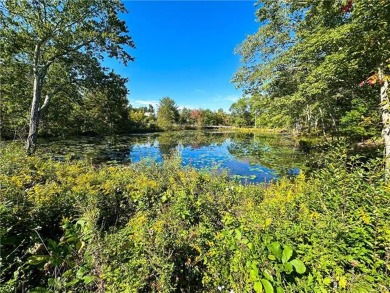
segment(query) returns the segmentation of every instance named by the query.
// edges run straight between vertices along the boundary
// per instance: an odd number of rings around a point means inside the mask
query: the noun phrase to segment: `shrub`
[[[347,157],[346,153],[339,150],[329,154],[321,163],[322,168],[306,179],[303,173],[293,180],[283,179],[271,184],[244,186],[229,180],[227,176],[197,171],[191,168],[181,168],[179,158],[172,158],[161,165],[149,161],[123,166],[90,165],[84,161],[57,162],[38,157],[23,157],[20,147],[12,145],[1,148],[0,180],[1,292],[20,291],[42,292],[65,291],[90,292],[215,292],[388,292],[390,264],[390,205],[389,186],[384,182],[380,161],[372,160],[364,163],[360,158]]]

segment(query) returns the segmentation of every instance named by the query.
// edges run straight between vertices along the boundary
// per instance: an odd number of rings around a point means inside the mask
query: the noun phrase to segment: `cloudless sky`
[[[135,57],[135,61],[130,63],[125,67],[109,60],[108,65],[123,76],[129,78],[128,87],[130,91],[129,100],[134,107],[156,105],[161,98],[168,96],[176,101],[178,106],[192,108],[207,108],[215,110],[222,108],[227,111],[233,102],[241,96],[241,91],[234,88],[230,81],[234,73],[240,65],[239,61],[240,57],[234,54],[234,48],[243,41],[247,35],[255,32],[258,27],[254,14],[255,10],[254,1],[124,1],[128,14],[123,15],[136,46],[136,50],[130,50],[131,55]]]

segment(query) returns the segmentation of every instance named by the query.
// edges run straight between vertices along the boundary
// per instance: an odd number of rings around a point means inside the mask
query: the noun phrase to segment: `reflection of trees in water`
[[[163,156],[170,156],[174,153],[176,149],[179,144],[177,140],[174,139],[174,137],[171,132],[167,132],[163,133],[157,137],[158,145],[160,152]]]
[[[179,145],[186,147],[190,147],[195,149],[202,147],[207,147],[213,144],[220,145],[224,143],[227,138],[229,138],[229,135],[225,133],[219,133],[196,131],[180,131],[176,132],[165,132],[160,134],[157,138],[159,143],[159,147],[163,144],[163,149],[162,153],[166,154],[167,150],[169,153]]]
[[[299,163],[299,154],[298,152],[292,143],[288,138],[278,135],[273,136],[269,135],[237,134],[239,135],[233,135],[231,144],[228,147],[228,152],[238,159],[248,161],[252,164],[259,164],[263,166],[276,171],[281,174],[289,173],[289,168]]]
[[[69,159],[86,159],[94,163],[100,163],[110,161],[115,161],[119,163],[126,163],[130,162],[130,154],[135,145],[158,146],[159,150],[163,156],[169,156],[177,150],[178,146],[187,147],[194,149],[215,145],[220,146],[228,140],[228,151],[234,156],[239,159],[247,161],[253,164],[260,164],[268,168],[276,170],[281,173],[286,170],[286,166],[291,165],[299,161],[293,144],[289,138],[278,135],[260,135],[256,134],[200,131],[177,131],[175,132],[168,132],[145,135],[103,137],[86,137],[74,139],[47,141],[40,145],[41,153],[47,153],[47,156],[60,160]]]

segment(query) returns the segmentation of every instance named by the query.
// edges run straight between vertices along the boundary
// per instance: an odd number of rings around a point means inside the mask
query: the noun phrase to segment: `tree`
[[[106,76],[104,77],[96,88],[87,92],[82,102],[82,106],[86,114],[84,126],[86,128],[82,131],[107,134],[123,131],[126,127],[128,119],[128,113],[127,109],[128,103],[127,97],[128,91],[125,85],[127,79],[121,77],[113,72],[111,72]]]
[[[215,114],[216,120],[216,124],[219,125],[228,125],[229,121],[229,118],[227,112],[226,114],[222,108],[219,108]]]
[[[348,38],[350,42],[349,54],[353,57],[353,61],[362,69],[360,77],[371,85],[375,85],[378,98],[376,100],[380,102],[382,126],[382,136],[385,142],[384,153],[385,161],[386,179],[390,180],[390,101],[388,93],[389,89],[390,73],[390,32],[389,27],[390,23],[390,5],[389,1],[376,1],[370,0],[368,1],[351,1],[351,35],[354,38]],[[363,76],[369,77],[366,80]],[[369,76],[371,72],[375,73]]]
[[[152,104],[149,104],[146,112],[150,114],[148,115],[153,118],[155,117],[155,112],[154,108]]]
[[[33,82],[29,129],[26,148],[28,153],[33,151],[36,141],[40,115],[49,103],[50,98],[59,92],[68,84],[72,84],[89,79],[98,71],[103,71],[98,62],[105,56],[117,58],[126,63],[133,59],[125,50],[125,46],[134,47],[124,22],[119,19],[118,13],[126,11],[123,4],[117,0],[92,1],[91,0],[2,0],[0,12],[0,40],[5,55],[30,67],[33,74]],[[57,82],[55,73],[59,71],[67,72],[65,81],[61,77]],[[52,80],[52,84],[48,85],[47,80]],[[45,96],[43,103],[40,99]]]
[[[158,107],[157,116],[157,125],[161,128],[165,130],[169,130],[173,129],[174,125],[174,124],[178,122],[179,116],[178,108],[174,100],[168,97],[165,97],[160,100]]]
[[[261,25],[257,33],[248,37],[237,50],[242,56],[243,65],[235,75],[234,80],[238,86],[260,99],[271,101],[266,108],[272,112],[279,111],[281,120],[289,121],[290,125],[311,132],[330,132],[337,135],[342,127],[341,131],[359,133],[362,129],[358,126],[364,124],[366,129],[374,129],[379,120],[378,105],[380,101],[382,121],[382,133],[385,143],[386,170],[390,170],[390,121],[388,92],[390,45],[389,21],[390,17],[390,3],[386,1],[363,0],[299,1],[280,1],[260,0],[256,14]],[[344,122],[348,121],[356,123],[354,130]],[[371,87],[358,87],[366,83]]]
[[[9,58],[4,58],[0,52],[0,131],[0,139],[4,137],[7,138],[15,138],[24,137],[26,134],[27,124],[26,122],[29,103],[24,97],[29,95],[29,90],[28,83],[32,81],[28,67]]]
[[[251,124],[251,116],[249,103],[249,99],[247,98],[240,98],[239,100],[232,104],[230,108],[232,123],[240,127],[250,126]]]
[[[181,110],[180,108],[179,115],[180,113],[179,121],[181,125],[190,124],[193,122],[190,116],[191,110],[185,107],[184,106]]]
[[[195,122],[198,128],[202,128],[204,125],[204,121],[203,110],[201,109],[194,109],[190,111],[190,116],[191,120]]]

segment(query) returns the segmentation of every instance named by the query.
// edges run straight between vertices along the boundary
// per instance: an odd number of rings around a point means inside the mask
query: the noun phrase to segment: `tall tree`
[[[33,82],[29,129],[26,148],[28,153],[32,151],[36,142],[40,114],[47,106],[51,97],[63,89],[64,85],[89,78],[93,69],[98,69],[98,61],[105,56],[117,58],[126,63],[133,59],[126,51],[126,46],[135,47],[124,22],[118,18],[118,13],[125,12],[124,5],[118,0],[107,0],[101,1],[83,0],[0,0],[0,38],[5,56],[10,56],[18,62],[28,65],[33,73]],[[50,77],[54,82],[56,79],[53,72],[59,72],[52,69],[56,66],[69,73],[66,81],[60,80],[50,87],[45,83]],[[42,103],[42,95],[46,97]],[[87,66],[91,63],[95,66]]]
[[[161,128],[165,130],[168,130],[173,129],[175,123],[177,123],[179,119],[179,114],[178,107],[173,99],[172,99],[168,97],[165,97],[160,100],[158,107],[157,116],[157,125]]]
[[[127,111],[128,102],[127,97],[128,91],[125,85],[127,79],[121,77],[113,72],[110,72],[97,84],[95,88],[85,93],[81,106],[83,111],[86,112],[84,122],[85,129],[83,131],[105,134],[111,134],[125,130],[128,119],[128,109]]]
[[[360,78],[369,84],[374,85],[377,97],[376,101],[380,102],[382,123],[382,134],[385,144],[384,152],[386,176],[388,181],[390,178],[390,101],[388,93],[389,92],[390,70],[390,2],[385,0],[377,1],[370,0],[364,1],[350,0],[350,10],[352,21],[350,37],[348,39],[350,43],[349,54],[353,56],[353,61],[361,70]],[[370,73],[373,73],[370,77]]]
[[[249,98],[240,98],[240,99],[232,104],[230,108],[232,122],[237,126],[241,127],[244,126],[249,126],[251,125],[251,121],[252,119],[250,111]]]
[[[379,121],[378,106],[380,102],[382,117],[382,133],[385,143],[386,170],[390,170],[390,121],[388,92],[390,45],[390,2],[369,0],[289,1],[278,1],[264,0],[258,2],[257,17],[261,24],[258,32],[248,37],[238,49],[244,64],[234,77],[237,85],[244,88],[254,96],[264,99],[271,99],[270,107],[284,105],[278,109],[293,124],[310,131],[321,129],[323,133],[330,130],[334,133],[338,133],[345,122],[356,123],[355,127],[347,127],[348,131],[352,130],[356,133],[361,131],[360,124],[370,123],[366,129],[375,129],[374,125]],[[358,87],[365,82],[372,87]]]

